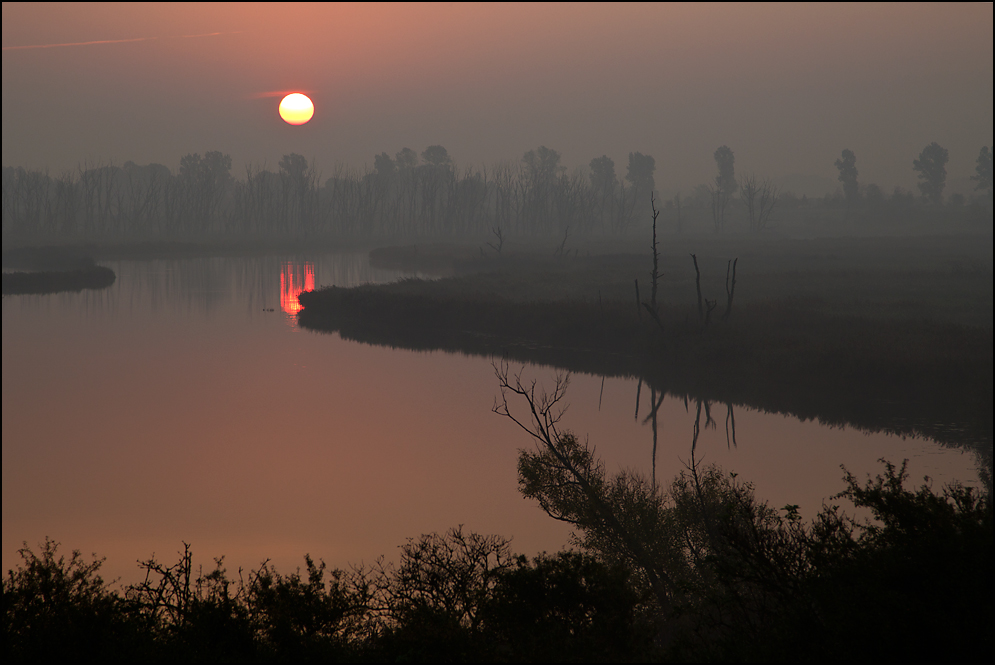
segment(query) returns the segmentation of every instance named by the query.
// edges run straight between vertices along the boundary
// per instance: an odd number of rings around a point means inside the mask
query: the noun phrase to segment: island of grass
[[[637,377],[657,389],[671,393],[906,435],[924,435],[943,442],[980,448],[990,458],[992,443],[992,251],[990,237],[948,236],[940,237],[797,240],[764,238],[673,238],[659,248],[656,301],[653,305],[652,253],[633,246],[578,245],[573,251],[531,247],[497,252],[467,246],[397,247],[371,252],[374,262],[411,268],[444,266],[449,277],[346,289],[330,287],[301,295],[300,325],[364,342],[414,349],[443,349],[553,365],[572,371]]]

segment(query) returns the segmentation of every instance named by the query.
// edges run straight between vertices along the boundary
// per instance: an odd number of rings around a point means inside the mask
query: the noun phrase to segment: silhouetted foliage
[[[617,179],[613,160],[606,156],[602,156],[591,160],[589,165],[590,171],[589,177],[592,187],[598,192],[612,189],[617,183]]]
[[[768,226],[773,209],[780,197],[778,188],[771,179],[765,178],[759,181],[754,173],[750,173],[742,179],[741,189],[742,199],[747,209],[751,231],[764,231]]]
[[[399,169],[412,169],[418,166],[418,156],[416,152],[409,148],[405,147],[394,156]]]
[[[836,159],[835,166],[839,170],[838,180],[842,183],[844,196],[847,202],[847,211],[856,203],[859,197],[859,186],[857,180],[858,172],[856,166],[856,158],[853,152],[844,148],[841,159]]]
[[[946,164],[948,160],[948,150],[933,142],[924,148],[920,155],[913,162],[913,169],[920,181],[918,187],[922,195],[935,205],[942,203],[943,191],[945,187],[946,175]]]
[[[452,160],[447,151],[442,145],[433,145],[425,149],[422,153],[422,160],[428,164],[437,168],[451,166]]]
[[[637,197],[641,196],[645,198],[647,194],[652,194],[655,188],[655,184],[653,175],[655,170],[655,162],[654,157],[637,152],[629,153],[629,159],[626,176],[626,180],[631,184]]]
[[[725,229],[726,219],[726,210],[730,200],[736,191],[738,186],[735,178],[734,165],[735,158],[733,152],[726,145],[718,147],[713,156],[718,168],[718,173],[714,180],[714,186],[708,185],[706,189],[711,205],[714,228],[717,232]]]
[[[499,371],[504,389],[525,398],[531,415],[522,424],[538,445],[520,453],[520,487],[552,516],[574,525],[574,542],[586,552],[569,551],[529,558],[512,555],[507,539],[455,530],[408,540],[397,564],[343,572],[305,558],[306,570],[284,577],[265,563],[246,580],[230,578],[220,558],[211,572],[195,571],[189,545],[174,565],[145,561],[146,580],[119,593],[99,578],[100,560],[86,562],[76,550],[67,561],[48,540],[38,556],[25,546],[21,562],[3,581],[4,661],[261,661],[284,660],[544,661],[719,660],[980,660],[990,651],[992,524],[991,496],[956,484],[936,493],[927,485],[908,491],[906,470],[886,463],[884,474],[863,484],[846,472],[846,489],[837,496],[871,512],[873,519],[860,521],[830,504],[806,524],[793,504],[777,511],[755,497],[752,486],[715,467],[700,468],[693,459],[666,490],[628,471],[609,475],[590,447],[558,427],[565,381],[549,397]],[[505,400],[498,409],[516,419]]]
[[[654,158],[639,152],[631,152],[625,178],[618,177],[613,161],[605,155],[591,160],[589,178],[576,173],[569,177],[558,152],[545,146],[527,152],[520,163],[459,170],[445,147],[433,144],[419,154],[404,147],[392,159],[387,151],[374,156],[372,168],[358,173],[340,167],[324,180],[317,166],[298,154],[283,155],[275,172],[258,165],[246,165],[243,179],[231,174],[232,156],[215,151],[184,155],[175,174],[161,164],[138,165],[129,161],[122,167],[88,163],[54,177],[45,172],[3,167],[2,230],[4,238],[32,242],[46,238],[227,238],[257,238],[368,237],[388,234],[478,236],[498,228],[517,237],[563,235],[568,228],[574,237],[593,232],[621,234],[648,219],[647,192],[656,191]],[[741,219],[729,205],[738,189],[732,150],[722,145],[714,154],[719,173],[711,183],[699,185],[676,207],[676,230],[684,231],[686,222],[703,223],[710,207],[715,231]],[[844,183],[843,195],[811,199],[804,197],[784,198],[783,210],[852,207],[851,186]],[[903,196],[882,202],[872,218],[908,224],[910,207]],[[955,214],[947,210],[944,218],[979,220],[983,210],[967,207]],[[793,216],[794,224],[816,222],[819,216]],[[934,218],[941,211],[934,205],[927,217]],[[665,220],[673,206],[667,202]]]
[[[641,660],[653,654],[654,625],[651,617],[642,611],[642,599],[631,583],[629,568],[609,564],[591,555],[566,550],[553,555],[542,554],[530,561],[523,556],[517,557],[511,566],[500,572],[498,582],[480,611],[491,653],[497,659],[510,661],[557,662],[611,662]]]
[[[716,150],[713,156],[716,162],[718,169],[718,173],[715,179],[715,185],[726,196],[730,197],[736,192],[737,186],[735,175],[735,159],[733,151],[727,146],[723,145]]]
[[[872,512],[875,519],[862,522],[829,505],[806,525],[793,505],[785,506],[783,515],[755,497],[752,486],[714,467],[700,469],[694,458],[698,427],[697,421],[687,470],[675,479],[668,493],[630,471],[609,475],[588,444],[581,444],[573,434],[559,429],[567,380],[558,376],[553,393],[537,392],[535,382],[523,383],[520,374],[511,378],[504,364],[496,369],[503,396],[494,408],[529,433],[537,448],[520,452],[519,475],[523,495],[536,500],[551,517],[574,525],[573,543],[598,556],[633,569],[637,586],[652,595],[661,625],[662,645],[680,660],[791,660],[863,658],[896,660],[977,659],[990,651],[992,525],[992,497],[954,483],[937,495],[925,484],[917,490],[905,490],[906,471],[885,462],[885,474],[863,485],[846,472],[846,489],[838,496]],[[512,394],[524,401],[527,418],[519,420],[507,401]]]
[[[976,182],[975,190],[988,190],[989,197],[992,195],[993,177],[993,161],[992,154],[987,146],[983,146],[976,161],[976,174],[970,178]]]
[[[138,630],[130,621],[126,603],[120,596],[110,591],[98,573],[104,560],[86,561],[77,549],[72,552],[69,559],[58,553],[58,543],[46,539],[38,555],[26,545],[19,551],[23,564],[8,572],[3,581],[4,639],[4,661],[89,661],[104,657],[127,656],[131,642]]]

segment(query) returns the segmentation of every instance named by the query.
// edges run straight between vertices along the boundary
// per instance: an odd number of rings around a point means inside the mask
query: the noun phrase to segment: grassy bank
[[[992,447],[992,248],[969,238],[807,241],[675,241],[661,254],[657,321],[636,300],[636,279],[643,303],[651,300],[649,252],[587,256],[579,246],[571,258],[538,251],[472,257],[465,247],[452,250],[451,270],[458,276],[432,281],[407,280],[390,285],[321,290],[301,296],[301,325],[365,342],[417,349],[441,349],[556,365],[572,371],[638,376],[658,389],[868,429],[927,436],[952,443],[971,441]],[[695,270],[688,251],[697,242],[702,300],[717,302],[707,321],[699,314]],[[739,257],[735,296],[727,318],[726,267],[732,257]],[[397,249],[389,252],[410,258],[411,250]],[[442,250],[430,252],[436,266]]]

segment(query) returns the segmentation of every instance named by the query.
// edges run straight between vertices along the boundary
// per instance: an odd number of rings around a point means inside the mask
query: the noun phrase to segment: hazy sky
[[[737,173],[749,170],[779,178],[797,173],[835,180],[834,161],[845,147],[855,151],[861,181],[913,187],[912,159],[934,140],[950,150],[949,178],[970,176],[981,145],[993,144],[993,5],[836,5],[563,5],[203,5],[51,5],[2,3],[3,165],[47,168],[54,174],[84,161],[160,162],[175,170],[182,154],[218,150],[231,154],[238,170],[247,162],[275,167],[281,156],[294,151],[315,159],[326,176],[338,165],[363,169],[378,153],[442,143],[461,166],[519,160],[524,152],[543,144],[559,151],[570,169],[606,153],[623,175],[631,150],[651,154],[657,162],[656,186],[667,193],[714,177],[713,150],[725,143],[735,152]],[[315,119],[300,128],[284,124],[276,114],[281,92],[304,91],[316,102]]]

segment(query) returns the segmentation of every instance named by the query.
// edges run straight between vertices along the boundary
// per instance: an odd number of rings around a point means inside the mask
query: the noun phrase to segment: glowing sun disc
[[[289,124],[294,125],[301,125],[306,123],[314,116],[314,106],[312,102],[306,95],[299,93],[293,93],[284,97],[279,106],[279,113],[282,119]]]

